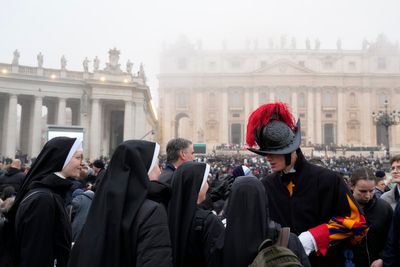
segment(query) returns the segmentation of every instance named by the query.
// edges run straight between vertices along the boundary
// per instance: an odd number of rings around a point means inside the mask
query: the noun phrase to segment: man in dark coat
[[[347,241],[358,242],[364,237],[367,229],[365,219],[359,208],[340,175],[327,169],[308,163],[299,147],[301,139],[300,122],[296,125],[293,117],[284,103],[279,102],[262,105],[250,115],[247,127],[247,143],[250,147],[249,150],[257,154],[265,156],[269,163],[273,173],[262,179],[270,205],[269,206],[270,218],[285,227],[290,227],[292,232],[297,233],[306,252],[310,257],[311,266],[343,266],[344,262],[343,253],[343,247],[347,246]]]
[[[383,262],[385,267],[396,267],[400,266],[400,242],[399,244],[400,236],[400,205],[397,205],[394,211],[392,220],[390,228],[388,235],[388,237],[384,251]]]
[[[14,159],[10,166],[4,174],[0,175],[0,191],[1,193],[3,189],[8,186],[12,186],[15,190],[17,192],[19,190],[25,176],[23,172],[21,170],[21,161],[18,159]]]
[[[381,266],[384,246],[385,246],[392,218],[393,211],[390,205],[385,201],[374,196],[374,188],[376,184],[376,180],[373,171],[368,168],[361,168],[354,171],[350,179],[352,192],[355,199],[363,210],[369,227],[369,230],[366,237],[362,240],[361,244],[353,249],[354,255],[354,262],[357,267],[370,267]]]
[[[159,181],[164,183],[171,184],[171,179],[176,168],[177,168],[183,163],[187,161],[192,161],[195,159],[194,154],[194,150],[192,142],[186,139],[180,138],[176,138],[169,141],[166,148],[167,156],[167,162],[165,168],[163,169],[159,178]]]

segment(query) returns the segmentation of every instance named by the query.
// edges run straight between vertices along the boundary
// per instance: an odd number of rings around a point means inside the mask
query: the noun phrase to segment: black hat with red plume
[[[248,121],[246,141],[249,146],[249,150],[259,155],[276,154],[289,154],[299,148],[301,140],[300,124],[300,120],[298,120],[296,125],[293,117],[285,103],[279,102],[275,103],[270,103],[262,105],[251,114]]]

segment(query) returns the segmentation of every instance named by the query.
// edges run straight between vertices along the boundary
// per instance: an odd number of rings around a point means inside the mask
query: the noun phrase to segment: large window
[[[300,93],[298,96],[298,106],[301,108],[307,107],[306,106],[305,94],[304,93]]]
[[[327,91],[323,93],[323,100],[322,98],[323,103],[322,103],[324,107],[330,107],[334,106],[334,94],[332,92],[328,91]]]
[[[378,99],[379,103],[378,103],[380,107],[385,107],[386,104],[387,106],[388,102],[388,97],[385,93],[381,93],[378,95]]]
[[[356,96],[355,93],[351,92],[353,93],[350,93],[349,98],[349,105],[352,106],[356,106],[357,104]]]
[[[379,70],[383,70],[386,69],[386,59],[383,57],[379,57],[377,61],[377,66]]]
[[[243,103],[242,99],[241,94],[239,91],[233,91],[229,93],[229,106],[232,107],[242,107],[242,103]]]
[[[177,94],[177,100],[176,104],[177,108],[187,108],[188,102],[188,100],[187,93],[183,92],[181,92]]]
[[[231,125],[231,135],[230,133],[231,140],[230,144],[241,144],[242,142],[242,124],[236,123],[232,124]]]
[[[187,69],[187,59],[185,58],[179,58],[177,63],[178,67],[179,70],[183,70]]]
[[[329,145],[331,145],[335,143],[334,128],[334,124],[330,123],[326,123],[328,124],[324,124],[324,144]]]

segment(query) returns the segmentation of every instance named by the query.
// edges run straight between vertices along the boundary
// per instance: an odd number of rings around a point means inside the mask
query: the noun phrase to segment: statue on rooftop
[[[41,68],[43,67],[43,55],[40,51],[39,54],[37,56],[38,67]]]
[[[60,61],[61,65],[61,69],[64,70],[66,69],[67,61],[64,55],[63,54]]]
[[[14,65],[18,65],[19,63],[20,54],[18,50],[16,49],[13,54],[13,59],[12,64]]]

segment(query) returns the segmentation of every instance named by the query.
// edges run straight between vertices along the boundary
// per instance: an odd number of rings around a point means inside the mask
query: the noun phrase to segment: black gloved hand
[[[212,202],[215,202],[222,199],[222,200],[226,200],[229,195],[231,191],[232,184],[234,180],[234,177],[231,175],[227,175],[221,182],[221,183],[211,190],[211,194],[210,192]]]

